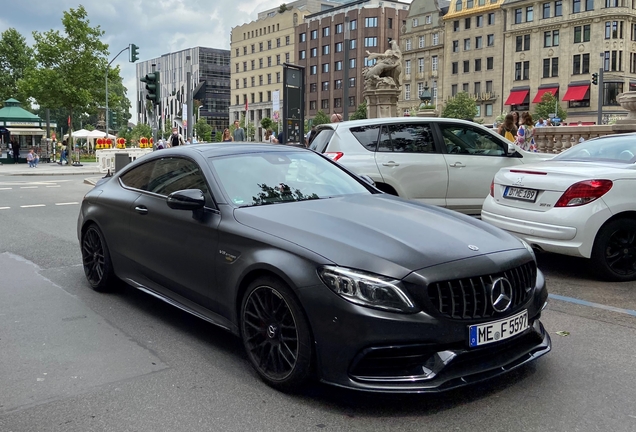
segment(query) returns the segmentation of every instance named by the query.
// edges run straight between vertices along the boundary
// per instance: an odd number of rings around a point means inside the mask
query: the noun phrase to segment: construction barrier
[[[96,156],[100,172],[107,173],[108,171],[115,172],[115,154],[127,154],[130,161],[131,162],[144,155],[152,152],[153,148],[134,148],[118,149],[113,149],[96,150]]]

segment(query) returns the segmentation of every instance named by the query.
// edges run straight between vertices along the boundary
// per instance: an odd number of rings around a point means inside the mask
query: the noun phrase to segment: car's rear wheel
[[[248,357],[261,378],[269,385],[283,391],[295,391],[301,388],[311,376],[312,356],[312,339],[310,329],[303,311],[291,290],[284,284],[276,279],[267,277],[259,279],[250,284],[243,298],[241,310],[241,334]]]
[[[96,225],[92,224],[84,231],[81,242],[83,267],[87,279],[92,288],[96,291],[104,292],[109,290],[114,282],[115,278],[108,248],[101,230]]]
[[[595,265],[595,269],[600,276],[606,279],[617,281],[627,281],[636,280],[636,221],[627,219],[619,219],[610,222],[603,226],[599,231],[596,238],[592,252],[592,259]]]

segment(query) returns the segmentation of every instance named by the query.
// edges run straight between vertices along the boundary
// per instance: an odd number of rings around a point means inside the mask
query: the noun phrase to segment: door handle
[[[460,162],[455,162],[457,163],[453,163],[448,166],[452,167],[465,167],[465,165],[464,164]]]
[[[399,166],[400,164],[393,161],[389,161],[381,164],[384,166],[391,167]]]
[[[148,214],[148,210],[147,207],[143,206],[137,206],[136,208],[135,206],[135,211],[142,215],[144,215]]]

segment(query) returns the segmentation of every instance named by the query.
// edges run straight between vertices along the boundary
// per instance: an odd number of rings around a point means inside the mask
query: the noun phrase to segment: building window
[[[271,74],[267,74],[267,84],[271,84],[272,82],[272,76]]]
[[[316,65],[312,65],[311,67],[310,65],[310,75],[316,75],[317,73],[317,67]]]
[[[342,61],[336,61],[334,65],[334,69],[337,71],[343,70],[342,69]]]
[[[432,55],[431,60],[432,71],[437,71],[438,69],[438,56],[433,56]]]
[[[469,17],[467,18],[465,18],[465,29],[470,29],[471,27],[471,18]]]
[[[349,99],[349,107],[353,107],[357,106],[355,104],[355,96],[350,96]]]
[[[251,86],[254,87],[255,85],[255,78],[253,75],[251,78]]]
[[[279,65],[281,64],[281,59],[280,55],[276,55],[276,64]]]
[[[356,39],[351,39],[349,44],[349,49],[351,50],[355,49],[357,45],[356,43]]]
[[[410,38],[405,40],[405,51],[407,51],[411,50],[411,40]]]
[[[330,46],[328,45],[323,45],[322,49],[322,53],[323,55],[327,55],[329,54],[329,50]]]
[[[236,87],[234,88],[238,89],[240,88],[239,79],[236,79],[235,82]]]
[[[336,34],[340,34],[343,33],[343,24],[341,23],[335,25],[335,32]]]
[[[354,58],[349,60],[349,68],[351,69],[355,69],[356,65],[356,59]]]
[[[414,18],[412,21],[412,27],[417,27],[419,24],[419,20],[418,18]]]
[[[243,71],[247,71],[247,62],[245,62],[247,61],[243,62]]]
[[[481,67],[482,61],[481,59],[475,59],[474,68],[475,72],[477,72],[481,71]]]
[[[357,20],[351,20],[350,23],[350,30],[356,30],[357,28]]]
[[[322,64],[322,73],[328,73],[329,71],[329,63],[326,63]]]
[[[477,95],[481,93],[481,82],[475,82],[474,85],[474,94]]]
[[[439,34],[437,33],[433,33],[433,41],[432,45],[435,46],[437,46],[439,43]]]
[[[306,59],[306,52],[305,50],[301,50],[299,53],[299,59],[301,60]]]
[[[619,0],[605,0],[605,8],[613,8],[621,6]]]
[[[328,37],[330,34],[330,27],[324,27],[322,30],[322,36],[324,37]]]
[[[290,36],[286,36],[285,41],[285,45],[290,45]]]
[[[470,38],[465,38],[463,42],[464,42],[463,45],[464,51],[470,50]]]
[[[516,52],[527,51],[531,50],[530,49],[530,34],[525,34],[527,35],[520,36],[516,36]]]
[[[342,80],[340,79],[338,79],[334,81],[334,89],[341,89],[342,87]]]
[[[572,0],[572,13],[577,13],[581,12],[581,0]]]
[[[418,73],[423,73],[424,71],[424,58],[418,58]]]
[[[427,15],[425,18],[425,24],[431,24],[432,22],[432,17],[431,15]]]
[[[487,46],[494,46],[495,41],[494,36],[494,34],[490,34],[488,35],[487,36]]]
[[[514,12],[514,24],[519,24],[523,22],[522,20],[523,16],[523,9],[521,8],[517,8]]]
[[[328,91],[329,89],[329,83],[328,81],[324,81],[323,83],[322,81],[322,87],[321,85],[322,91]]]
[[[469,68],[470,61],[468,60],[464,60],[463,63],[463,72],[465,73],[469,73],[470,71],[470,66]]]
[[[550,13],[551,5],[548,1],[548,3],[543,3],[542,8],[542,18],[545,19],[550,18]]]
[[[406,100],[410,100],[411,92],[411,85],[409,84],[404,84],[404,99]]]
[[[630,53],[630,73],[636,73],[636,53]],[[632,86],[630,83],[630,92],[632,87]]]
[[[605,39],[612,39],[623,38],[623,21],[610,21],[605,23]]]
[[[457,95],[458,86],[457,84],[453,84],[451,87],[451,96],[453,97]]]
[[[317,57],[317,48],[313,47],[315,48],[311,48],[310,53],[310,57],[312,58]]]
[[[276,83],[280,83],[281,81],[281,74],[280,72],[276,72]]]
[[[493,70],[494,68],[494,57],[487,57],[487,70]]]
[[[246,46],[244,47],[243,48],[243,55],[247,55],[247,46]]]
[[[312,30],[310,33],[310,39],[312,40],[316,40],[318,36],[317,35],[317,30]]]
[[[424,48],[425,46],[425,38],[424,36],[420,36],[419,38],[419,42],[418,47],[420,48]]]
[[[480,49],[483,47],[482,36],[479,36],[475,37],[475,49]]]
[[[463,4],[462,5],[462,0],[456,0],[456,11],[458,11],[458,12],[462,10]]]
[[[558,59],[559,58],[555,57],[550,59],[543,59],[543,74],[542,78],[558,77]]]
[[[259,60],[259,68],[262,69],[263,67],[263,60],[261,57]]]
[[[495,14],[493,13],[489,13],[488,15],[487,24],[490,25],[494,25],[495,21]]]
[[[310,110],[316,110],[316,101],[310,101],[309,104]]]
[[[604,51],[604,62],[603,66],[605,71],[623,71],[622,64],[622,60],[623,50],[613,50],[611,51]]]
[[[406,75],[410,75],[411,73],[411,60],[405,60],[405,71],[404,71]]]
[[[335,52],[342,52],[343,50],[343,43],[341,42],[339,42],[335,44]]]
[[[458,74],[458,62],[452,62],[451,67],[451,73],[454,74]]]
[[[247,88],[247,78],[243,78],[243,88]]]
[[[340,108],[342,105],[342,99],[340,98],[334,98],[334,108]]]
[[[272,42],[270,41],[268,41],[267,44],[267,49],[270,50],[271,50],[272,46]]]
[[[317,91],[317,84],[315,83],[310,83],[310,92],[312,93]]]
[[[623,93],[623,82],[603,82],[603,105],[609,105],[618,106],[619,104],[616,99],[618,94]]]
[[[493,105],[491,104],[485,104],[485,115],[488,117],[493,115]]]
[[[329,99],[322,99],[321,102],[321,109],[328,109],[329,107]]]
[[[300,36],[299,41],[300,42],[306,42],[306,33],[302,33],[298,36]]]
[[[368,17],[366,18],[365,19],[365,27],[369,28],[372,27],[377,27],[377,17]]]
[[[459,52],[459,42],[458,40],[454,40],[453,42],[452,40],[452,52],[456,53]]]
[[[559,44],[559,30],[552,30],[554,31],[550,31],[544,32],[544,47],[549,47],[558,46]]]
[[[453,21],[453,31],[456,32],[460,30],[460,23],[457,19],[456,21]]]
[[[515,81],[526,80],[530,79],[529,78],[529,61],[526,61],[522,62],[516,62],[515,65]]]
[[[594,10],[594,0],[585,0],[585,11],[590,11]]]
[[[349,79],[349,86],[350,88],[354,88],[356,84],[356,78],[354,77],[350,78]]]
[[[376,47],[377,45],[377,37],[365,37],[364,40],[364,46],[367,47]]]
[[[272,60],[271,56],[267,58],[267,66],[270,67],[272,66]]]
[[[533,20],[533,6],[530,6],[526,7],[526,22],[532,22]]]
[[[574,43],[586,42],[590,42],[591,27],[589,24],[588,25],[580,26],[575,26],[574,29]]]
[[[235,56],[238,57],[239,55],[239,48],[236,48],[235,52]]]
[[[278,38],[276,40],[276,47],[280,47],[281,45],[281,40],[282,39]]]
[[[463,83],[462,86],[462,91],[466,93],[470,92],[469,91],[469,84],[467,83]]]
[[[491,81],[486,81],[486,92],[488,93],[492,93],[493,91],[493,82]]]

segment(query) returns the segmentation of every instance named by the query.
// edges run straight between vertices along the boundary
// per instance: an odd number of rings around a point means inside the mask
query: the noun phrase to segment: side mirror
[[[167,204],[171,209],[182,210],[193,210],[191,211],[202,209],[205,205],[205,198],[203,192],[198,189],[185,189],[187,190],[182,190],[171,193],[167,198]]]
[[[367,175],[360,175],[359,177],[361,178],[370,185],[375,187],[375,183],[372,178]]]
[[[508,142],[508,148],[507,155],[510,156],[514,155],[516,152],[516,148],[513,143]]]

